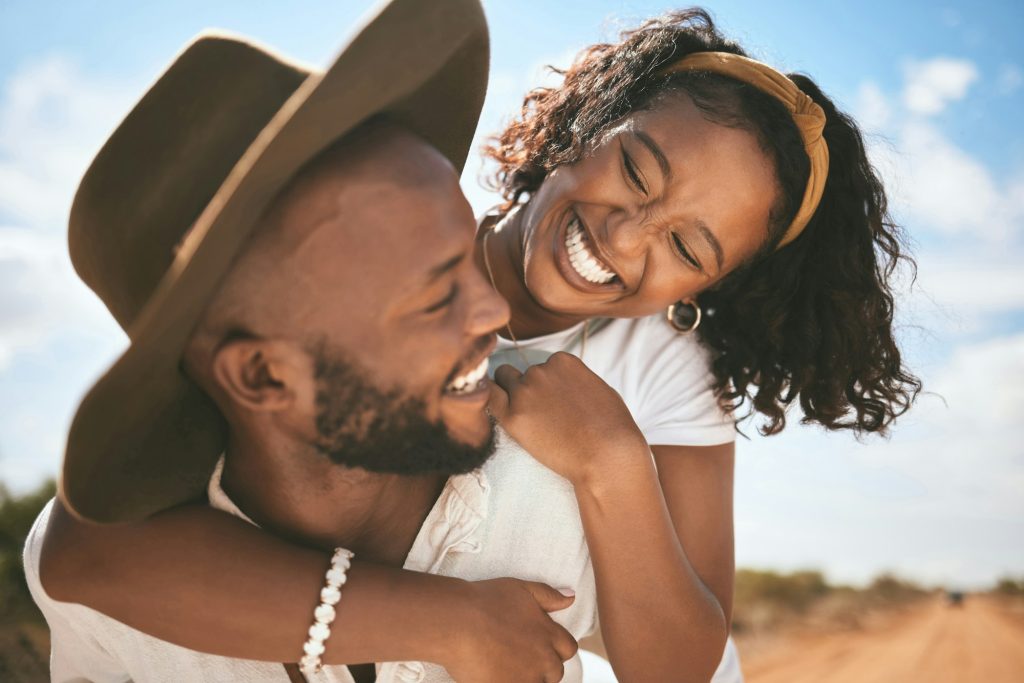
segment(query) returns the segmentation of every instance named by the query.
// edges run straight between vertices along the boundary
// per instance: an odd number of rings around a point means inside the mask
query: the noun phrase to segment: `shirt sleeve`
[[[638,367],[636,387],[638,398],[637,422],[650,445],[676,445],[707,446],[734,442],[736,430],[732,416],[721,409],[713,389],[713,377],[710,366],[710,354],[695,334],[679,334],[658,315],[639,322],[643,327],[638,336],[641,342],[631,349],[632,361]]]
[[[52,499],[44,508],[36,520],[27,538],[23,557],[27,583],[34,600],[42,612],[49,626],[51,639],[51,682],[56,683],[79,683],[84,680],[96,683],[119,682],[127,680],[126,668],[101,645],[94,635],[99,632],[92,620],[88,609],[76,604],[59,602],[49,597],[43,588],[39,575],[39,564],[42,546],[53,504]]]

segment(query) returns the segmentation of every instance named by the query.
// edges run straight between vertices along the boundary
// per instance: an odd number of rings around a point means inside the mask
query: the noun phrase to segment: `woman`
[[[727,635],[732,593],[732,425],[725,413],[760,413],[766,435],[783,430],[787,406],[798,400],[805,421],[860,433],[883,432],[911,403],[921,385],[903,366],[892,332],[893,298],[888,280],[902,255],[898,232],[888,217],[884,189],[868,162],[858,129],[810,80],[719,56],[743,52],[721,36],[704,12],[693,9],[648,22],[613,44],[591,46],[578,57],[559,87],[529,93],[520,116],[487,149],[499,166],[497,181],[506,203],[482,224],[476,259],[513,308],[503,358],[520,366],[499,368],[491,409],[502,425],[532,455],[573,484],[594,566],[602,634],[620,680],[707,680],[716,666]],[[194,505],[129,529],[64,529],[75,541],[56,544],[63,556],[44,558],[47,590],[60,600],[62,594],[164,639],[207,651],[278,661],[294,658],[309,617],[283,615],[252,598],[279,592],[314,596],[323,580],[324,556],[214,519],[220,513]],[[257,564],[266,571],[183,603],[174,578],[185,568],[221,577]],[[241,612],[234,632],[209,631],[211,618]],[[345,658],[335,637],[322,657],[325,663],[364,661]],[[388,588],[352,582],[347,595],[377,591],[386,601]],[[352,601],[334,628],[365,618]],[[521,375],[521,370],[563,350],[573,351],[584,363],[561,354]],[[218,538],[216,549],[193,542],[212,533]],[[90,570],[96,552],[108,558],[98,570]]]

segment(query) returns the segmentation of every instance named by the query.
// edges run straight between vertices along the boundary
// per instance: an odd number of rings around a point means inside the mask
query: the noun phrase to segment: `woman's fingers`
[[[513,387],[522,377],[522,373],[512,365],[505,364],[500,366],[495,370],[494,377],[494,381],[507,393],[511,391]]]
[[[512,365],[505,364],[498,367],[495,371],[493,380],[490,385],[490,394],[488,409],[492,417],[501,423],[505,423],[509,416],[511,397],[511,393],[515,387],[522,379],[522,373]]]
[[[487,409],[491,416],[500,422],[503,421],[508,412],[509,406],[509,397],[505,390],[500,387],[496,382],[491,382],[489,386],[489,397]]]
[[[556,636],[554,644],[554,648],[560,659],[563,662],[570,660],[577,652],[579,648],[578,643],[574,637],[565,629],[559,625],[559,631]]]

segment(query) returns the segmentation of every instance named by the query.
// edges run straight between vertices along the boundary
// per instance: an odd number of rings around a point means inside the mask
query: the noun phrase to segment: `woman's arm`
[[[692,485],[675,486],[685,466],[670,462],[666,476],[673,504],[670,510],[650,449],[619,396],[575,357],[556,353],[544,365],[532,366],[523,376],[509,366],[500,367],[495,376],[505,395],[495,390],[490,409],[511,435],[540,460],[573,482],[594,566],[603,639],[619,681],[709,681],[722,656],[728,632],[726,613],[715,593],[727,593],[728,577],[723,576],[719,549],[690,547],[691,541],[709,538],[715,530],[693,532],[690,503],[681,499],[692,490]],[[716,517],[711,510],[721,501],[711,501],[711,506],[696,504],[704,521]],[[731,527],[731,513],[727,520],[715,520],[716,529]],[[725,471],[706,473],[712,479],[726,478]],[[719,468],[730,469],[732,463],[719,461]],[[681,517],[678,533],[673,515]]]
[[[735,564],[733,500],[735,448],[734,442],[720,445],[702,447],[686,446],[652,446],[662,491],[679,541],[686,550],[687,558],[702,581],[714,595],[723,611],[727,624],[731,623],[735,573]]]
[[[231,516],[200,504],[163,512],[142,523],[102,527],[77,521],[56,501],[41,558],[40,577],[47,592],[53,599],[84,604],[150,635],[195,650],[224,656],[284,662],[298,660],[329,563],[329,555],[285,542]],[[571,657],[575,650],[571,637],[544,612],[566,608],[573,600],[544,585],[508,579],[475,583],[356,561],[352,565],[323,659],[328,664],[418,660],[437,662],[467,680],[505,680],[520,661],[549,674],[553,651]]]
[[[713,587],[726,584],[728,576],[701,571],[695,556],[705,559],[711,554],[677,530],[646,444],[631,449],[626,447],[594,459],[604,459],[608,466],[595,466],[595,473],[575,484],[583,524],[594,565],[603,640],[620,681],[709,681],[720,661],[727,636],[727,612]],[[688,506],[676,506],[681,514]]]

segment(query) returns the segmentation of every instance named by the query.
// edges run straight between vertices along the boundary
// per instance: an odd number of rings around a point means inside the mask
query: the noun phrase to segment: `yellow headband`
[[[828,173],[829,155],[827,144],[822,134],[826,121],[824,111],[790,79],[766,64],[735,54],[720,52],[698,52],[687,56],[663,70],[663,75],[685,71],[706,71],[730,77],[753,86],[781,101],[791,113],[801,135],[810,163],[810,173],[801,206],[779,244],[780,248],[795,239],[804,229],[816,210],[823,193]]]

